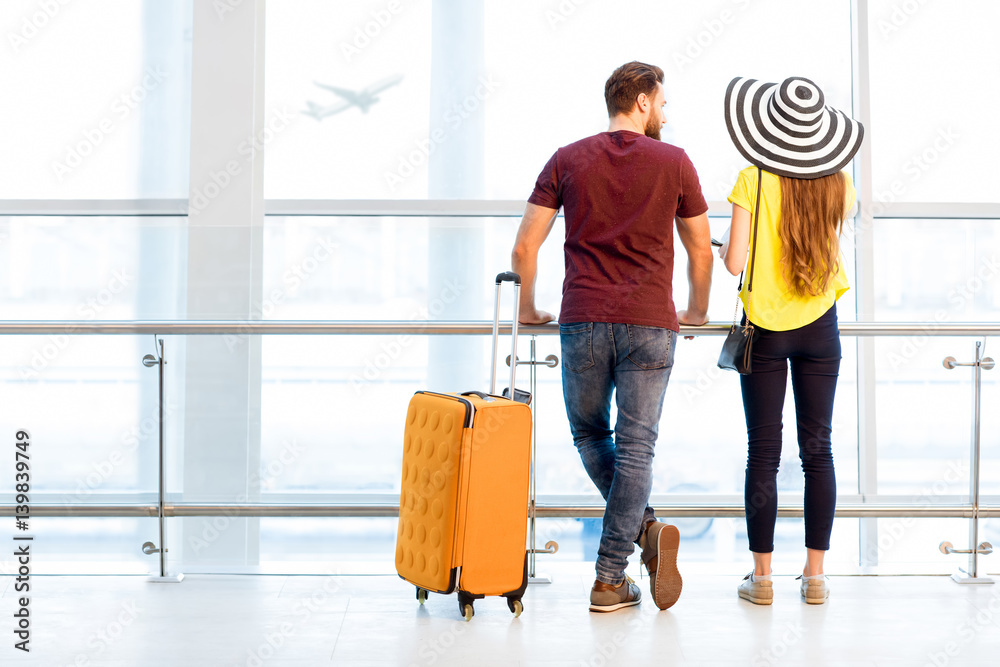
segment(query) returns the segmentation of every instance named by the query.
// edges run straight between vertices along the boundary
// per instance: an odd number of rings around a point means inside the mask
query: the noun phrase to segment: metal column
[[[980,471],[981,449],[981,395],[982,371],[994,368],[994,359],[983,356],[983,343],[977,340],[975,361],[970,363],[960,363],[950,356],[944,359],[943,364],[945,368],[951,370],[959,366],[968,366],[973,368],[974,377],[973,384],[973,405],[970,489],[970,499],[973,514],[970,524],[970,549],[955,549],[950,542],[942,542],[939,548],[946,555],[956,553],[969,555],[968,569],[959,568],[959,572],[953,574],[951,579],[960,584],[993,584],[996,580],[978,574],[978,555],[990,555],[993,550],[992,545],[987,542],[979,543],[978,524],[980,513]]]
[[[159,540],[159,546],[151,542],[145,542],[142,546],[143,552],[148,555],[159,553],[159,575],[150,576],[148,582],[177,583],[183,579],[184,575],[180,574],[170,576],[166,575],[166,562],[165,513],[164,408],[164,371],[165,361],[163,348],[164,344],[161,338],[154,336],[156,355],[148,354],[143,357],[142,362],[145,367],[158,367],[158,500],[157,509]]]
[[[548,355],[544,361],[537,361],[536,348],[537,335],[532,335],[530,341],[530,356],[528,361],[513,360],[508,357],[507,364],[528,365],[529,369],[532,418],[532,434],[531,457],[529,489],[529,508],[528,512],[529,528],[528,563],[528,583],[552,583],[551,577],[546,575],[537,575],[536,570],[536,554],[542,553],[555,554],[558,550],[558,543],[553,540],[547,541],[543,549],[538,549],[536,545],[536,522],[537,514],[536,497],[537,419],[537,366],[542,365],[554,368],[558,365],[558,358],[554,355]]]

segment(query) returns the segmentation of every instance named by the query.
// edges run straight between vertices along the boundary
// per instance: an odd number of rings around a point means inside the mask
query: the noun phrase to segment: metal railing
[[[163,516],[172,518],[206,516],[304,518],[340,518],[347,517],[390,518],[398,516],[399,505],[393,502],[371,503],[264,503],[242,504],[214,503],[180,503],[166,502],[163,506]],[[843,518],[891,518],[906,517],[971,519],[975,515],[970,503],[942,503],[931,506],[900,503],[841,502],[836,507],[836,516]],[[85,504],[71,505],[32,503],[32,516],[40,517],[137,518],[158,518],[159,506],[155,503],[133,504]],[[742,518],[744,514],[743,502],[706,504],[684,503],[655,503],[651,506],[657,514],[677,518]],[[537,505],[536,518],[601,518],[605,509],[602,505],[550,503]],[[802,518],[804,508],[800,505],[778,504],[778,518]],[[978,518],[1000,518],[1000,506],[979,506]],[[14,505],[0,505],[0,516],[14,516]]]
[[[217,320],[89,321],[0,321],[0,335],[241,335],[491,335],[493,323],[473,321],[245,321]],[[162,443],[163,393],[162,374],[163,354],[161,345],[158,358],[147,354],[146,365],[160,367],[160,470],[157,503],[77,504],[32,504],[34,516],[57,517],[158,517],[161,545],[143,545],[147,553],[160,553],[161,577],[166,577],[164,521],[170,517],[220,516],[261,517],[397,517],[399,503],[262,503],[246,504],[166,502]],[[978,344],[975,362],[958,364],[951,356],[944,361],[947,368],[963,365],[974,367],[974,418],[971,454],[973,473],[969,501],[925,506],[901,503],[840,502],[835,516],[861,518],[913,517],[970,519],[973,548],[958,551],[946,542],[941,545],[945,553],[968,553],[971,558],[966,580],[986,580],[977,574],[977,556],[992,551],[987,543],[975,544],[979,518],[1000,517],[1000,506],[981,505],[979,498],[979,447],[981,371],[992,368],[992,359],[981,357]],[[974,323],[893,323],[843,322],[839,324],[841,336],[933,336],[976,337],[1000,335],[1000,324]],[[742,502],[705,504],[658,504],[653,508],[659,515],[674,517],[744,517]],[[532,493],[529,517],[533,528],[535,518],[602,517],[603,506],[589,504],[535,503]],[[531,358],[518,363],[552,365],[534,358],[534,336],[559,334],[559,327],[555,323],[544,325],[519,325],[519,331],[532,337]],[[680,326],[680,335],[719,336],[728,333],[731,323],[710,323],[700,327]],[[803,517],[802,505],[779,505],[778,517]],[[14,516],[15,505],[0,503],[0,516]],[[501,332],[510,333],[510,324],[501,327]],[[535,551],[533,529],[531,551]]]
[[[106,321],[83,320],[13,321],[0,321],[0,335],[136,335],[140,334],[181,335],[385,335],[403,334],[424,335],[488,335],[492,333],[492,323],[476,321],[423,321],[401,320],[369,321],[277,320],[162,320]],[[913,335],[964,337],[1000,336],[1000,324],[981,323],[859,322],[839,322],[841,336],[866,336],[895,337]],[[731,323],[711,322],[702,326],[680,325],[681,336],[727,335]],[[519,325],[518,330],[521,335],[559,335],[558,324]],[[500,334],[509,334],[511,326],[500,323]]]
[[[265,199],[264,204],[266,216],[411,217],[434,218],[457,217],[495,217],[520,218],[525,210],[525,200],[496,199],[492,200],[474,199],[358,200],[340,199]],[[144,216],[187,217],[191,204],[187,198],[171,198],[155,199],[138,199],[0,199],[0,216],[49,216],[72,217],[101,216]],[[992,202],[900,202],[878,201],[877,219],[943,219],[1000,220],[1000,204]],[[733,206],[726,200],[708,200],[709,216],[730,218]]]

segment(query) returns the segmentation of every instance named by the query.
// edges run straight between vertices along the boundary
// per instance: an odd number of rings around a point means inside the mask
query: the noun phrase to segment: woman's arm
[[[740,206],[733,204],[731,223],[722,247],[718,251],[729,273],[737,275],[745,268],[750,241],[750,212]]]

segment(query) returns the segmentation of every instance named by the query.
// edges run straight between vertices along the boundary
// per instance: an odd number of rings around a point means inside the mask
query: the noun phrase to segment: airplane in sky
[[[303,114],[308,115],[319,121],[328,116],[336,114],[355,106],[359,108],[363,113],[367,113],[373,104],[380,100],[377,94],[401,82],[403,75],[395,75],[371,85],[359,91],[355,91],[324,84],[314,81],[315,85],[336,94],[343,100],[328,106],[322,106],[310,100],[306,102],[307,109],[302,111]]]

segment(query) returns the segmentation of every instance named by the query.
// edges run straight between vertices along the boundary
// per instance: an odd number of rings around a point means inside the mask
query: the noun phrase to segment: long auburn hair
[[[839,240],[845,218],[846,182],[842,172],[815,179],[802,179],[779,176],[781,192],[781,219],[778,227],[781,244],[781,261],[787,282],[797,296],[817,296],[825,292],[839,268],[840,253]]]

